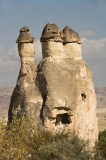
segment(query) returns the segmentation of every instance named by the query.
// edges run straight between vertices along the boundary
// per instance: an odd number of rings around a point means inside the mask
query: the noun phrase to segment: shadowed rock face
[[[52,40],[50,41],[61,42],[63,41],[63,36],[62,32],[61,32],[56,24],[49,24],[49,23],[44,27],[40,41],[42,42],[46,42]]]
[[[77,32],[76,32],[69,27],[67,25],[63,30],[63,36],[64,34],[63,43],[72,43],[77,42],[75,43],[81,44],[81,40]]]

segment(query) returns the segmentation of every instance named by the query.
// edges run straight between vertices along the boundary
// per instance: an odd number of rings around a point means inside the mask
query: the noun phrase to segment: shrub
[[[106,160],[106,130],[102,131],[99,133],[98,139],[98,142],[96,142],[94,150],[94,159],[97,160]]]
[[[54,134],[48,131],[43,131],[45,130],[40,131],[36,130],[34,124],[29,121],[26,119],[14,119],[12,123],[9,125],[7,125],[2,122],[0,124],[0,160],[49,160],[89,160],[91,157],[90,151],[88,150],[87,143],[72,134],[68,133],[60,133]]]

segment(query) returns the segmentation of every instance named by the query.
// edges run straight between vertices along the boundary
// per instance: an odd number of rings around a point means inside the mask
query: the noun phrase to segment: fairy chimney
[[[16,39],[16,43],[18,43],[18,49],[20,58],[24,60],[25,59],[29,59],[29,60],[33,59],[34,61],[34,46],[33,41],[34,43],[34,38],[29,32],[29,27],[27,26],[24,27],[20,29],[20,34],[17,40]]]
[[[69,27],[67,25],[63,30],[64,39],[63,40],[63,45],[65,53],[68,58],[81,59],[82,59],[81,48],[81,43],[82,43],[80,38],[77,32],[76,32]]]
[[[77,102],[78,95],[76,91],[77,89],[75,83],[73,83],[72,79],[74,79],[73,75],[69,73],[71,69],[69,60],[64,51],[63,44],[63,33],[61,32],[56,24],[47,24],[44,28],[41,36],[42,50],[43,60],[39,63],[38,68],[38,76],[40,89],[43,99],[42,116],[42,120],[46,129],[57,131],[63,131],[65,128],[74,130],[74,123],[72,123],[73,119],[73,109],[76,105],[76,100]],[[76,95],[75,97],[73,96]]]
[[[63,33],[61,32],[56,24],[49,24],[49,23],[44,27],[41,38],[40,39],[42,46],[42,54],[43,58],[50,57],[61,57],[65,56],[64,54],[62,42],[63,42]]]
[[[35,56],[34,47],[34,38],[29,32],[29,28],[30,27],[26,26],[22,28],[21,28],[19,37],[18,38],[16,42],[17,44],[18,42],[18,50],[21,62],[21,66],[19,74],[17,81],[17,83],[12,95],[8,113],[8,118],[10,123],[14,117],[22,117],[22,116],[26,117],[31,120],[32,119],[33,119],[33,123],[37,124],[40,120],[40,112],[42,104],[42,98],[38,87],[36,82],[35,84],[35,82],[37,74],[37,64],[34,60],[34,54]]]
[[[38,128],[44,127],[46,129],[54,132],[58,132],[69,131],[90,142],[90,146],[94,146],[96,140],[98,136],[98,127],[96,113],[96,97],[92,80],[92,75],[85,62],[82,58],[81,45],[81,40],[77,32],[76,32],[67,26],[61,32],[56,24],[47,24],[44,28],[40,39],[42,46],[42,56],[43,58],[37,66],[36,62],[34,60],[34,39],[29,32],[29,28],[26,26],[21,28],[19,37],[17,39],[19,55],[21,60],[21,67],[18,78],[17,83],[12,95],[8,114],[9,122],[11,122],[14,116],[15,117],[25,116],[29,119],[33,118],[33,123],[38,126]]]
[[[80,137],[90,141],[90,145],[93,146],[98,137],[98,127],[96,113],[96,108],[97,104],[95,90],[94,92],[94,87],[92,79],[92,74],[85,62],[82,58],[81,47],[81,40],[77,32],[76,32],[67,26],[63,29],[64,39],[63,43],[64,49],[64,51],[68,56],[70,60],[70,68],[71,66],[70,74],[74,74],[73,75],[74,78],[75,77],[77,89],[76,91],[78,94],[76,106],[74,109],[74,129],[76,134]],[[73,80],[73,78],[72,77],[72,82]]]
[[[96,98],[93,84],[92,79],[92,75],[85,62],[82,58],[81,47],[81,40],[77,32],[76,32],[67,26],[63,29],[63,34],[55,24],[47,24],[44,28],[41,38],[43,59],[38,66],[38,77],[40,90],[43,98],[43,104],[41,118],[44,124],[44,127],[50,130],[59,131],[70,130],[70,132],[73,132],[80,137],[90,141],[90,145],[93,146],[98,136],[98,129],[96,113]]]

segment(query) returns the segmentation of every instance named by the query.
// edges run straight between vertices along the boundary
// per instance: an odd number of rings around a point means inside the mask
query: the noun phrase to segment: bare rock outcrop
[[[63,39],[63,45],[65,54],[67,58],[70,58],[75,60],[82,59],[81,46],[80,44],[82,43],[80,38],[78,34],[78,33],[71,29],[67,26],[63,29],[64,38]]]
[[[72,43],[77,42],[75,43],[81,44],[82,43],[80,38],[77,32],[76,32],[69,27],[67,26],[63,29],[64,37],[64,41],[62,42],[67,43]]]
[[[18,38],[16,42],[18,43],[18,50],[21,62],[21,66],[19,74],[17,81],[17,83],[12,95],[8,113],[8,119],[10,123],[14,117],[19,117],[24,116],[30,119],[34,119],[34,122],[35,124],[39,122],[40,118],[40,112],[42,104],[42,98],[39,89],[37,85],[36,79],[37,73],[37,64],[34,59],[35,52],[34,51],[34,46],[33,41],[34,43],[34,38],[29,32],[29,27],[25,26],[26,27],[21,28],[19,37]]]
[[[76,37],[76,41],[73,40],[73,43],[71,37],[70,39],[68,38],[72,36],[72,32],[70,32],[71,28],[70,30],[68,26],[68,31],[67,28],[66,26],[63,30],[64,36],[64,42],[63,44],[65,53],[69,55],[71,64],[70,65],[71,69],[71,73],[73,73],[76,78],[76,84],[77,88],[76,92],[78,93],[77,104],[74,110],[74,115],[75,133],[79,136],[85,139],[89,139],[91,146],[94,145],[95,141],[97,140],[98,134],[98,127],[96,113],[96,108],[97,104],[95,91],[94,90],[94,86],[92,80],[92,76],[91,72],[88,68],[85,62],[82,58],[81,51],[81,41],[79,36],[78,33],[74,32],[74,37]],[[73,82],[73,79],[72,80]]]
[[[93,84],[92,79],[92,75],[85,62],[82,58],[81,47],[81,41],[79,35],[74,31],[68,27],[63,28],[63,35],[57,26],[53,24],[47,24],[44,28],[41,38],[42,46],[42,50],[43,60],[39,63],[38,68],[38,79],[41,93],[43,98],[43,102],[42,111],[41,117],[45,127],[50,130],[56,131],[60,131],[69,130],[73,132],[82,138],[90,140],[90,144],[93,146],[98,136],[98,128],[96,114],[96,98]],[[55,39],[55,35],[57,39],[58,34],[59,32],[59,40]],[[57,32],[53,33],[53,28],[56,29]],[[49,27],[49,32],[50,38],[48,35],[48,25]],[[49,37],[47,38],[44,39],[44,37]],[[46,35],[47,32],[47,36]]]
[[[60,130],[60,128],[62,128],[60,124],[60,120],[58,119],[63,119],[64,122],[62,123],[67,124],[68,124],[68,128],[71,122],[71,118],[70,117],[72,116],[71,109],[69,106],[71,106],[71,103],[75,102],[76,104],[74,97],[72,97],[72,93],[69,91],[72,90],[76,94],[71,85],[70,86],[71,77],[69,74],[69,67],[67,62],[65,61],[64,60],[66,55],[65,54],[63,46],[63,34],[60,34],[59,36],[59,40],[57,41],[55,41],[55,37],[56,39],[58,34],[55,34],[54,32],[54,36],[52,35],[52,37],[50,36],[49,38],[42,41],[42,37],[44,37],[44,33],[46,34],[45,30],[48,30],[48,23],[44,28],[41,38],[42,46],[42,54],[44,59],[39,63],[38,70],[38,75],[40,90],[42,94],[43,99],[42,116],[43,121],[46,128],[51,130],[51,129],[55,131]],[[56,33],[61,33],[61,32],[57,26],[53,24],[49,25],[49,34],[53,34],[53,28],[55,26],[58,32]],[[69,75],[68,78],[66,75]],[[64,119],[64,116],[65,117],[67,118]],[[71,96],[72,98],[72,99],[70,98]],[[63,115],[63,118],[61,116]],[[66,125],[62,126],[65,127],[65,126]]]
[[[68,131],[72,132],[82,138],[90,141],[90,146],[93,146],[98,136],[98,127],[96,113],[96,98],[93,84],[92,79],[92,75],[85,62],[82,58],[81,47],[81,40],[77,32],[76,32],[67,26],[61,32],[56,24],[47,24],[44,28],[40,39],[42,46],[42,56],[43,58],[37,66],[36,62],[34,60],[34,48],[33,43],[34,39],[29,32],[29,28],[26,26],[21,28],[19,37],[17,39],[19,55],[21,60],[21,67],[16,86],[12,95],[9,110],[9,122],[11,122],[14,116],[18,117],[22,116],[26,116],[28,119],[33,118],[35,124],[38,124],[38,128],[43,127],[48,130],[56,132]]]

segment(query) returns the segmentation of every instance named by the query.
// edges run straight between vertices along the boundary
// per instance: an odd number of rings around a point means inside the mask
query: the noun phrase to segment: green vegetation
[[[27,120],[28,119],[14,119],[12,123],[8,125],[4,122],[4,120],[0,121],[0,160],[106,160],[106,130],[101,132],[100,132],[98,141],[96,143],[92,153],[89,149],[89,147],[88,143],[81,139],[80,139],[72,134],[64,132],[65,133],[60,133],[54,134],[48,131],[43,131],[45,130],[39,131],[37,130],[32,122]]]
[[[96,160],[106,160],[106,130],[102,131],[99,133],[98,139],[98,142],[96,142],[94,150],[95,153],[94,158]]]
[[[0,124],[0,160],[49,160],[88,160],[92,157],[85,142],[77,137],[68,133],[58,133],[54,135],[54,134],[47,131],[38,131],[36,130],[34,125],[27,120],[18,120],[14,119],[14,120],[10,125],[6,125],[3,121]]]

